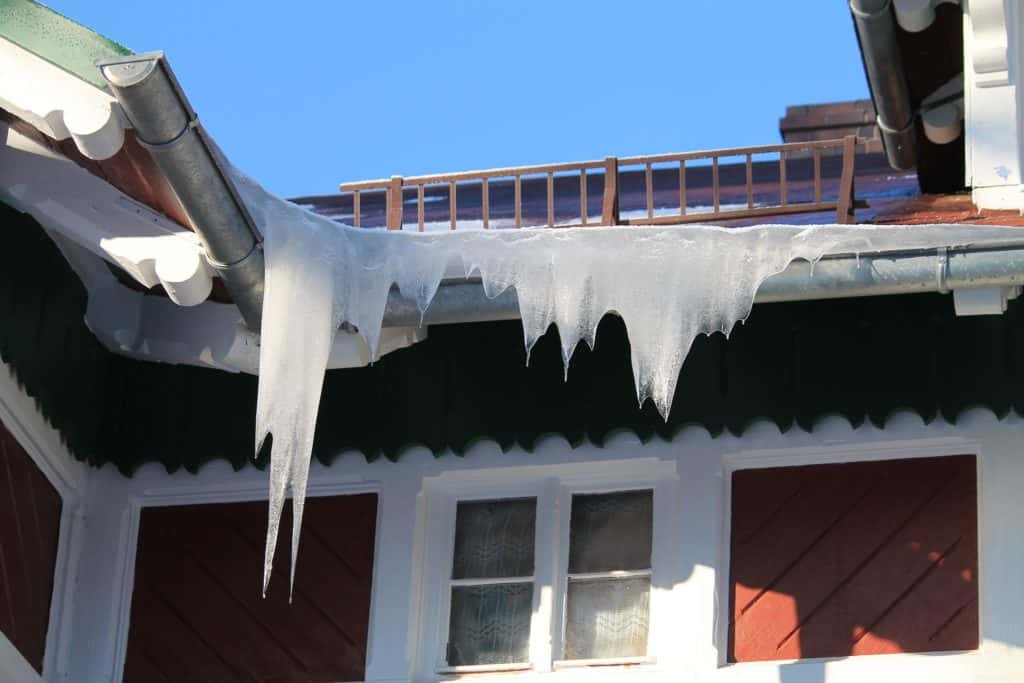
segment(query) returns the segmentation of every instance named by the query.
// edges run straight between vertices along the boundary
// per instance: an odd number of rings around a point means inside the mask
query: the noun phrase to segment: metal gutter
[[[260,329],[264,280],[264,259],[261,236],[228,174],[226,162],[199,122],[161,51],[100,60],[97,65],[135,130],[138,139],[149,151],[171,186],[205,248],[208,261],[221,277],[248,326],[256,332]]]
[[[264,264],[261,236],[227,173],[227,165],[197,119],[161,52],[156,52],[99,61],[100,69],[136,130],[138,139],[149,149],[174,190],[204,244],[211,264],[220,274],[250,329],[259,330],[263,296]],[[757,303],[951,291],[957,289],[1000,288],[1024,285],[1024,245],[1015,242],[1000,246],[943,248],[926,251],[826,257],[813,266],[801,260],[763,282],[755,297]],[[874,97],[882,93],[891,99],[875,97],[878,119],[891,164],[914,162],[914,121],[896,47],[890,0],[850,0]],[[383,315],[386,328],[515,319],[520,317],[517,295],[512,289],[493,299],[486,298],[479,280],[450,280],[444,282],[422,316],[415,303],[392,289]],[[877,58],[892,54],[896,63],[887,66]],[[904,123],[899,130],[887,125],[894,120]],[[882,106],[887,101],[898,106]]]
[[[876,119],[889,163],[896,170],[909,170],[915,167],[917,154],[916,148],[915,115],[911,102],[901,56],[896,39],[896,24],[891,5],[891,0],[848,0],[855,27],[863,63],[876,113]]]
[[[944,293],[959,289],[998,288],[1024,285],[1024,245],[1015,244],[1007,247],[963,248],[941,248],[925,251],[827,257],[812,265],[804,261],[795,261],[784,271],[765,280],[757,292],[755,303],[763,303],[937,292]],[[479,281],[461,280],[443,282],[422,318],[415,302],[404,298],[394,288],[390,293],[384,315],[384,325],[388,327],[475,322],[519,319],[518,298],[511,288],[493,299],[487,298]]]

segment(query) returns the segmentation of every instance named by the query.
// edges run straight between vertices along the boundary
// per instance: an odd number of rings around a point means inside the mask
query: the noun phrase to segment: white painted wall
[[[424,449],[413,449],[399,462],[365,463],[359,455],[344,455],[330,468],[312,465],[310,496],[378,491],[380,503],[367,670],[368,682],[436,680],[424,635],[436,626],[436,598],[440,592],[424,559],[436,551],[440,526],[429,518],[436,492],[481,485],[521,487],[563,475],[605,477],[610,474],[632,480],[657,472],[663,486],[671,487],[674,503],[656,518],[656,547],[672,555],[663,565],[669,586],[652,602],[652,649],[658,660],[638,666],[472,675],[473,680],[542,680],[556,682],[594,679],[800,683],[884,681],[1009,681],[1024,678],[1024,583],[1019,579],[1024,562],[1024,495],[1024,420],[1013,415],[1001,421],[982,409],[965,415],[958,425],[925,424],[914,414],[897,415],[883,431],[868,425],[853,430],[842,418],[822,419],[811,433],[795,430],[782,435],[772,423],[755,423],[742,438],[726,435],[713,440],[704,430],[689,428],[671,442],[656,441],[643,445],[632,435],[619,435],[602,449],[586,444],[575,450],[558,437],[545,440],[532,455],[515,450],[503,455],[495,444],[479,444],[465,457],[435,458]],[[892,655],[809,661],[724,664],[729,493],[726,485],[732,468],[958,454],[975,452],[979,460],[979,537],[981,645],[977,652],[928,655]],[[159,465],[147,465],[133,479],[125,479],[109,467],[95,471],[84,504],[85,518],[73,608],[65,616],[70,646],[61,656],[62,679],[90,683],[119,681],[128,627],[132,567],[139,509],[143,506],[266,498],[266,474],[252,469],[236,473],[224,462],[213,462],[197,474],[166,474]]]

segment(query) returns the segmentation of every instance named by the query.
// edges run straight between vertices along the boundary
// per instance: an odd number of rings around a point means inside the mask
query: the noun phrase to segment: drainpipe
[[[920,293],[973,292],[980,296],[985,289],[1003,298],[1024,283],[1024,247],[1018,243],[1001,247],[955,248],[942,247],[925,251],[837,256],[825,258],[812,265],[804,261],[794,261],[784,271],[765,280],[756,293],[755,303],[764,303]],[[491,300],[486,297],[479,279],[443,282],[422,318],[415,301],[403,298],[395,288],[390,292],[384,315],[384,326],[416,327],[422,324],[446,324],[518,319],[520,315],[516,293],[511,288]],[[957,301],[958,314],[962,305]]]
[[[135,130],[138,141],[148,150],[168,181],[205,248],[208,261],[221,277],[249,328],[258,332],[260,328],[264,278],[264,258],[260,233],[240,198],[227,172],[227,164],[200,124],[161,51],[98,61],[97,65]]]
[[[849,6],[855,25],[863,63],[876,113],[876,119],[889,163],[895,170],[911,170],[916,164],[916,147],[914,111],[912,107],[899,49],[896,40],[896,28],[890,0],[849,0]]]

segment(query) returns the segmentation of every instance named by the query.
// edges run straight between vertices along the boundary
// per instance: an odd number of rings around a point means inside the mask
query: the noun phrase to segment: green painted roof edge
[[[131,50],[33,0],[0,0],[0,36],[45,59],[87,82],[105,90],[107,86],[96,66],[96,60],[133,54]]]

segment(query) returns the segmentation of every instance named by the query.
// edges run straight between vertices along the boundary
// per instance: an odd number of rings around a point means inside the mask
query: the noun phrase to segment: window
[[[655,487],[611,491],[590,479],[576,482],[567,477],[524,484],[512,482],[506,490],[519,495],[481,498],[475,489],[464,498],[459,490],[445,494],[449,512],[432,516],[435,533],[445,533],[450,540],[439,558],[437,598],[427,595],[427,609],[436,616],[439,639],[434,670],[444,672],[526,669],[546,672],[557,666],[650,662],[651,588],[655,567],[654,517]]]
[[[452,577],[450,584],[450,611],[447,662],[449,666],[504,665],[528,662],[530,625],[533,608],[533,588],[536,498],[459,503],[457,507]]]
[[[741,470],[732,473],[731,511],[729,662],[894,653],[970,650],[979,647],[976,461],[974,455]]]
[[[651,577],[651,565],[653,494],[649,490],[618,493],[577,495],[572,498],[564,639],[564,660],[610,659],[646,656],[649,621],[649,600]]]

